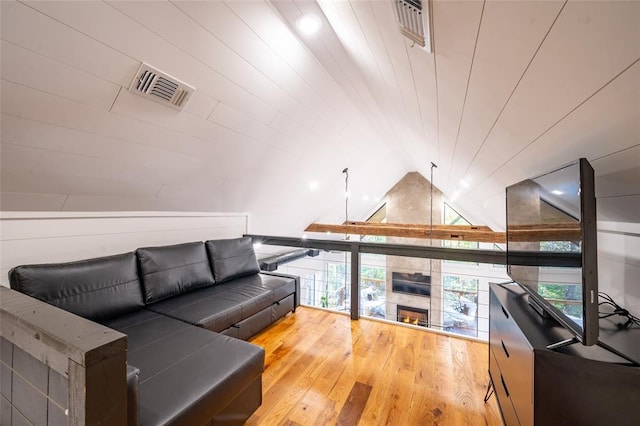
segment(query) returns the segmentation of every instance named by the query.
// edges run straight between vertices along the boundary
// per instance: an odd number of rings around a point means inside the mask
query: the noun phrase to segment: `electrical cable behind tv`
[[[599,297],[605,300],[598,303],[599,307],[605,306],[614,310],[605,312],[604,312],[599,309],[599,319],[608,318],[614,316],[620,316],[627,319],[627,321],[623,323],[619,323],[619,328],[628,328],[634,326],[640,326],[640,319],[632,314],[626,309],[617,304],[609,295],[603,292],[599,292]]]

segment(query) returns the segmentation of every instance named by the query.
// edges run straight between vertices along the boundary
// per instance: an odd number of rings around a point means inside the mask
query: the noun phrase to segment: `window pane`
[[[443,275],[444,305],[444,314],[443,325],[446,330],[457,333],[472,336],[477,336],[478,320],[478,290],[479,280],[476,278],[465,277],[454,275]]]
[[[350,264],[342,263],[327,262],[327,279],[325,289],[321,292],[320,301],[321,307],[343,311],[349,309],[350,304],[348,300],[349,296],[347,291],[350,286]]]
[[[468,221],[449,205],[446,203],[444,203],[444,224],[449,225],[470,225],[472,224]]]

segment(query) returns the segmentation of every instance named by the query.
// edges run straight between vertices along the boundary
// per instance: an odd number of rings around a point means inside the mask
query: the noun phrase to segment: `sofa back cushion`
[[[144,305],[141,287],[137,273],[136,258],[134,252],[110,256],[65,263],[17,266],[9,272],[10,285],[13,289],[88,319],[100,322],[141,309]]]
[[[194,289],[215,284],[203,242],[192,242],[183,244],[155,247],[140,248],[136,251],[140,268],[145,300],[146,303],[152,303],[180,293]]]
[[[211,240],[205,242],[210,262],[212,266],[214,277],[217,283],[228,281],[236,278],[254,274],[260,272],[260,268],[257,261],[251,237],[244,237],[235,239]]]

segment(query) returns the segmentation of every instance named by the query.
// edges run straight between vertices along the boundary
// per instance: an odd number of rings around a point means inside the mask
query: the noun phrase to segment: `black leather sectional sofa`
[[[130,253],[60,264],[26,265],[13,268],[9,273],[11,288],[126,334],[128,342],[127,358],[128,416],[130,424],[154,425],[177,424],[191,425],[214,424],[242,424],[260,406],[262,399],[261,377],[264,367],[264,349],[240,339],[247,339],[297,307],[299,298],[299,278],[292,276],[260,272],[251,238],[197,242],[168,246],[140,248]]]

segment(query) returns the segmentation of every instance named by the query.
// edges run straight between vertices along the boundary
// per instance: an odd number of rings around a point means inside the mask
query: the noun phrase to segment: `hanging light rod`
[[[433,174],[434,168],[437,168],[437,165],[433,162],[431,162],[430,177],[430,230],[429,234],[430,244],[431,246],[433,243],[432,238],[433,240]]]
[[[345,223],[348,223],[348,207],[349,195],[348,180],[349,178],[348,167],[347,167],[343,169],[342,173],[345,174]],[[345,228],[345,240],[349,240],[349,236]]]

